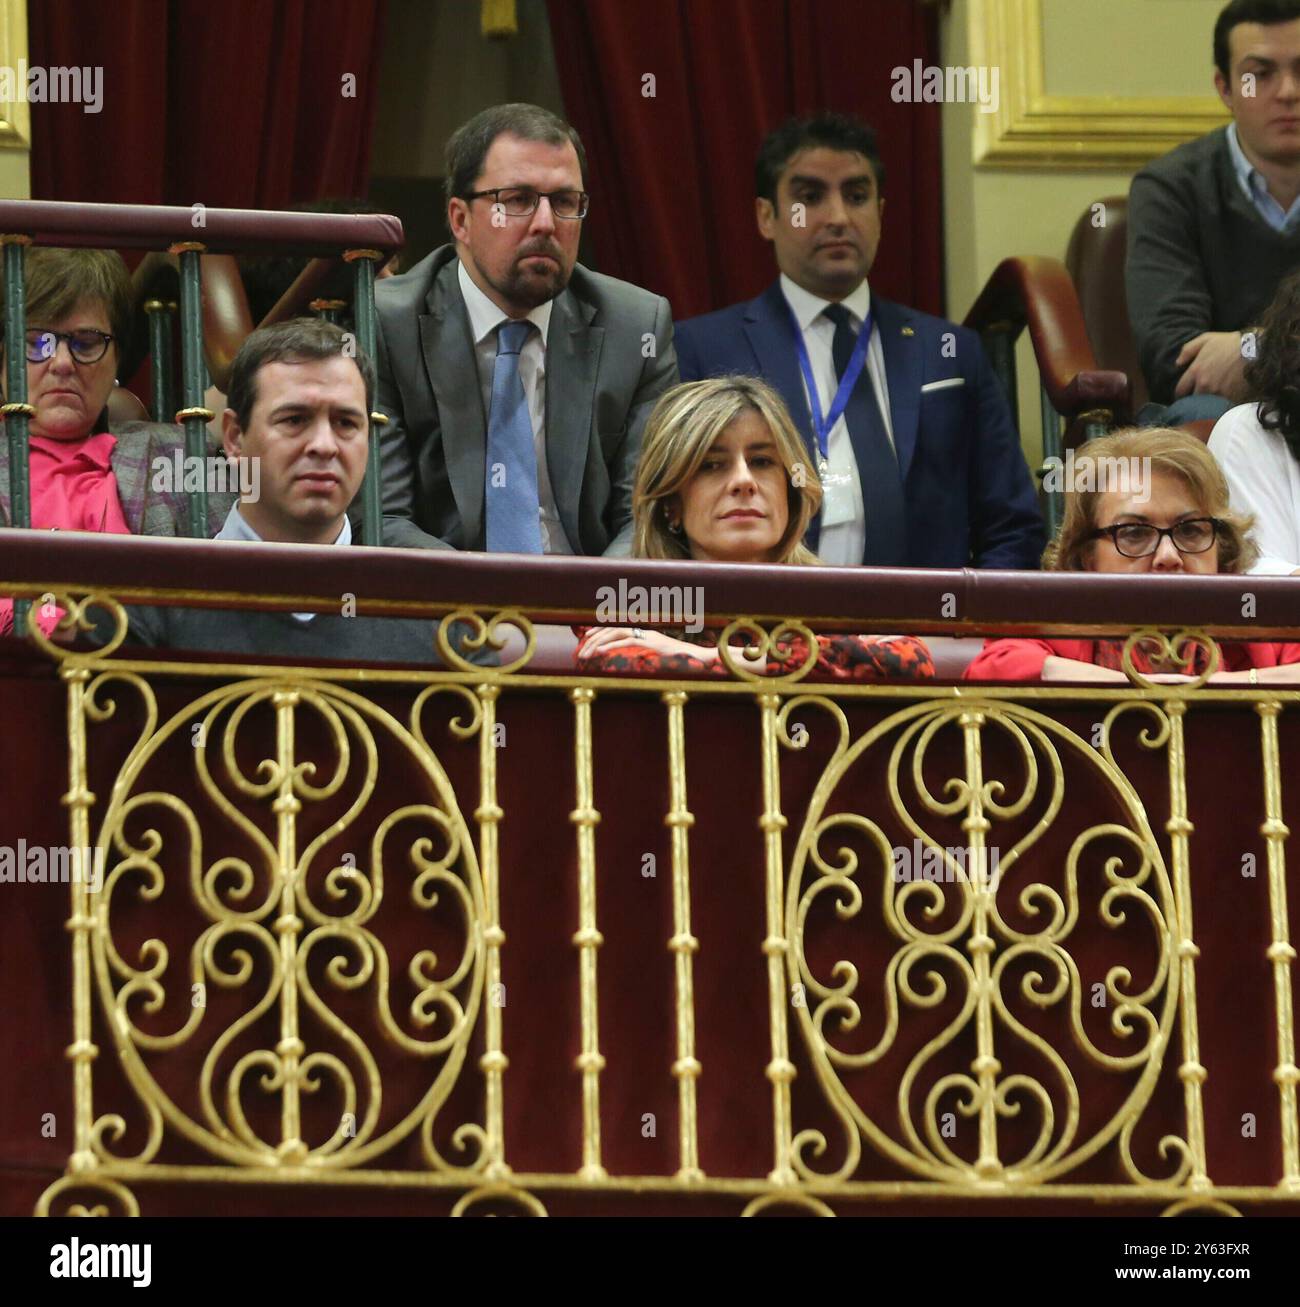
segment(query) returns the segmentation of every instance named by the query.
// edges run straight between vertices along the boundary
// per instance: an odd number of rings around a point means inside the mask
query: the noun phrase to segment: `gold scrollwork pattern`
[[[1143,628],[1133,632],[1126,638],[1122,652],[1122,668],[1134,684],[1145,689],[1153,688],[1156,682],[1136,668],[1135,657],[1140,648],[1154,664],[1169,666],[1178,673],[1191,676],[1191,680],[1180,684],[1181,689],[1187,692],[1203,687],[1220,668],[1222,654],[1218,643],[1198,630],[1181,630],[1171,635],[1154,628]],[[1198,653],[1205,654],[1205,668],[1199,673],[1194,672]]]
[[[473,1214],[474,1207],[503,1205],[517,1209],[514,1214],[536,1217],[548,1217],[547,1212],[542,1202],[534,1195],[511,1185],[497,1184],[485,1186],[462,1195],[453,1206],[450,1215],[454,1217],[462,1217]],[[485,1215],[495,1215],[495,1212],[486,1212]]]
[[[741,1214],[744,1218],[760,1216],[773,1209],[790,1208],[805,1214],[825,1218],[832,1218],[836,1215],[829,1205],[815,1196],[795,1190],[781,1190],[752,1200],[743,1210]]]
[[[596,798],[612,764],[601,714],[635,687],[587,676],[524,675],[539,641],[526,613],[458,608],[438,624],[439,669],[407,672],[160,664],[122,657],[128,611],[110,594],[45,595],[64,613],[54,636],[30,636],[60,666],[69,712],[68,812],[73,844],[103,861],[103,886],[71,890],[74,1116],[68,1173],[40,1197],[38,1215],[139,1214],[134,1187],[153,1178],[396,1186],[456,1193],[452,1215],[546,1214],[545,1193],[713,1192],[741,1200],[747,1217],[792,1210],[826,1217],[872,1195],[1058,1197],[1065,1192],[1234,1215],[1240,1195],[1209,1180],[1197,1018],[1185,722],[1222,659],[1203,632],[1133,631],[1121,659],[1134,688],[1090,690],[1100,717],[1089,739],[1045,711],[1056,691],[1032,690],[1023,703],[998,690],[891,685],[806,686],[820,650],[805,622],[736,617],[716,640],[724,677],[649,685],[666,715],[664,823],[672,856],[662,994],[674,1017],[661,1071],[677,1111],[675,1156],[662,1174],[627,1175],[614,1165],[626,1155],[618,949],[597,950],[620,926]],[[555,790],[572,798],[567,872],[573,905],[572,1115],[581,1142],[571,1170],[533,1173],[506,1147],[507,1017],[501,866],[503,706],[515,690],[566,697],[574,765]],[[741,1176],[706,1171],[717,1121],[703,1067],[724,1064],[696,993],[714,983],[716,848],[691,849],[719,774],[688,760],[697,703],[710,694],[758,707],[761,779],[751,892],[764,900],[745,1000],[766,1007],[767,1062],[749,1091],[770,1095],[771,1163]],[[1264,808],[1283,1172],[1277,1198],[1293,1192],[1299,1163],[1279,697],[1242,690],[1255,700],[1266,779]],[[1129,754],[1156,772],[1168,820],[1153,828]],[[110,784],[92,792],[95,731],[117,735]],[[1182,1117],[1152,1129],[1154,1093],[1173,1101],[1181,1081]],[[1136,669],[1146,657],[1191,677],[1172,686]],[[93,630],[104,644],[91,655],[64,638]],[[111,1056],[130,1090],[105,1076]]]
[[[1239,1218],[1243,1215],[1235,1206],[1224,1201],[1200,1196],[1177,1201],[1159,1214],[1163,1217],[1176,1217],[1186,1215],[1214,1215],[1235,1218]]]
[[[46,1189],[38,1201],[34,1214],[39,1217],[79,1217],[140,1216],[140,1207],[133,1193],[123,1184],[105,1177],[70,1175],[57,1180]],[[72,1201],[77,1196],[87,1201]]]
[[[731,675],[739,680],[790,683],[801,681],[816,665],[819,655],[819,646],[816,637],[806,625],[795,620],[786,620],[769,629],[752,618],[736,618],[718,635],[717,648],[720,659]],[[804,644],[803,662],[794,663],[797,646],[792,645],[792,637],[798,637]],[[748,637],[748,643],[741,646],[732,642],[741,635]],[[769,671],[769,660],[781,670]]]
[[[820,1087],[843,1132],[843,1160],[831,1173],[814,1170],[807,1157],[828,1151],[824,1131],[805,1129],[793,1139],[793,1166],[803,1181],[844,1182],[857,1172],[863,1141],[908,1171],[931,1180],[1026,1187],[1066,1174],[1122,1132],[1122,1161],[1133,1183],[1150,1183],[1129,1156],[1130,1131],[1150,1096],[1170,1041],[1178,995],[1178,970],[1174,963],[1175,892],[1141,803],[1112,762],[1049,716],[1006,702],[915,705],[888,717],[854,741],[839,707],[806,697],[791,700],[781,712],[782,744],[794,748],[789,714],[814,704],[830,714],[839,733],[794,848],[785,907],[789,980],[808,1000],[793,1007]],[[826,972],[809,961],[816,939],[810,919],[824,899],[842,923],[859,917],[870,894],[894,945],[870,1005],[855,962],[843,956]],[[1064,754],[1096,773],[1117,801],[1122,820],[1097,823],[1071,835],[1062,866],[1025,856],[1062,821]],[[1075,942],[1125,925],[1141,927],[1152,962],[1118,959],[1097,983],[1109,1021],[1107,1047],[1088,1024],[1089,994],[1072,949]],[[943,1023],[899,1068],[895,1121],[873,1120],[848,1088],[848,1076],[898,1057],[910,1019],[927,1012]],[[1078,1081],[1060,1046],[1045,1038],[1037,1014],[1061,1013],[1061,1032],[1087,1064],[1132,1082],[1122,1106],[1099,1121],[1084,1112]],[[912,844],[900,846],[879,821],[860,812],[832,810],[832,802],[854,764],[872,751],[887,750],[887,801],[874,804]],[[933,740],[955,729],[963,739],[965,768],[933,789],[927,768]],[[1019,761],[1018,780],[986,772],[991,735],[1002,736],[1003,755]],[[1178,1153],[1175,1172],[1159,1183],[1180,1184],[1188,1169],[1187,1145],[1166,1137],[1160,1154]],[[1003,853],[991,835],[1025,818],[1032,808],[1039,815]],[[962,840],[955,846],[928,829],[933,818],[959,824]],[[920,851],[935,874],[900,874],[900,860]],[[844,1037],[867,1027],[868,1014],[879,1034],[864,1047],[843,1047]],[[1021,1127],[1019,1152],[1010,1152],[1001,1135],[1008,1121]],[[973,1123],[960,1152],[952,1126],[963,1119]],[[865,843],[867,856],[833,838]],[[1092,846],[1104,845],[1100,868]]]
[[[119,1058],[148,1120],[144,1145],[129,1159],[111,1150],[127,1131],[120,1114],[96,1119],[90,1144],[101,1163],[155,1160],[166,1122],[189,1142],[222,1161],[244,1166],[298,1165],[323,1170],[363,1165],[418,1128],[426,1166],[470,1174],[489,1160],[484,1127],[466,1122],[452,1136],[458,1149],[477,1145],[478,1162],[456,1168],[443,1160],[434,1142],[433,1121],[458,1075],[482,999],[484,895],[474,845],[446,776],[419,726],[420,700],[411,732],[368,699],[341,686],[257,680],[229,684],[197,698],[160,725],[147,685],[119,676],[148,695],[145,728],[118,777],[101,826],[98,853],[112,867],[93,903],[92,962],[100,1002],[109,1015]],[[456,939],[447,954],[416,946],[399,969],[375,924],[386,898],[393,897],[410,912],[449,916]],[[429,800],[378,814],[378,732],[389,736],[418,769]],[[383,1081],[374,1037],[389,1050],[437,1064],[419,1101],[384,1118]],[[140,926],[141,908],[179,890],[202,923],[184,949]],[[190,737],[195,786],[192,797],[150,786],[142,778],[169,759],[168,745]],[[154,1068],[188,1047],[203,1049],[195,1104],[182,1104]],[[304,1099],[332,1100],[329,1127],[308,1138]],[[86,695],[86,716],[101,720],[115,709],[96,695],[114,674],[104,673]],[[249,1103],[270,1098],[278,1103],[273,1133],[266,1110],[251,1116]],[[357,838],[361,856],[327,857],[327,849]],[[120,946],[119,935],[129,918],[147,937]],[[267,1047],[256,1036],[270,1019],[280,1038]],[[324,829],[304,818],[313,807],[329,811]],[[358,998],[368,1017],[366,1035],[355,1015]],[[475,725],[457,718],[452,729],[465,733]]]
[[[529,663],[536,650],[536,632],[530,620],[516,610],[503,610],[487,617],[470,608],[460,608],[447,615],[438,624],[436,638],[437,651],[449,669],[483,674],[483,667],[465,656],[466,652],[477,653],[485,650],[498,656],[492,670],[501,675],[519,671]],[[512,627],[524,637],[524,648],[516,657],[501,663],[498,657],[505,648],[506,632]]]
[[[95,632],[98,645],[97,658],[106,658],[118,650],[126,639],[128,624],[127,611],[120,602],[104,592],[94,591],[79,597],[64,593],[48,592],[41,597],[40,604],[51,608],[50,617],[59,616],[52,633],[59,639],[51,639],[36,620],[34,611],[29,617],[28,636],[35,645],[50,656],[60,660],[73,656],[67,647],[73,638]],[[97,622],[90,615],[93,609],[103,610],[103,618]]]

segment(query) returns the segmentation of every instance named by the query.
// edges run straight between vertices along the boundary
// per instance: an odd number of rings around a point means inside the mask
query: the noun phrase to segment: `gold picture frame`
[[[28,49],[27,13],[25,0],[0,0],[0,66],[16,71],[27,63]],[[0,149],[29,151],[31,142],[30,107],[26,100],[0,101]]]
[[[970,64],[1000,68],[1000,90],[995,113],[975,112],[975,163],[981,166],[1080,169],[1135,168],[1229,121],[1226,111],[1215,95],[1166,97],[1050,95],[1045,86],[1042,0],[970,0]]]

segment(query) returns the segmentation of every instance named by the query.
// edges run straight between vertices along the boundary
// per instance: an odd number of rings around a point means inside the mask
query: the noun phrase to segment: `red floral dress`
[[[818,635],[818,660],[805,679],[845,681],[930,680],[936,675],[930,651],[920,639],[908,636]],[[583,672],[613,672],[660,676],[682,672],[730,675],[722,660],[708,661],[685,652],[665,653],[630,643],[598,649],[586,658],[575,653],[575,664]],[[780,641],[779,648],[788,655],[784,661],[770,654],[765,669],[737,653],[734,659],[737,665],[770,675],[788,674],[802,667],[808,656],[807,642],[798,634]],[[675,638],[706,648],[716,647],[716,633],[706,631],[698,633],[673,632]],[[580,644],[590,630],[598,628],[575,627]],[[751,643],[742,632],[735,640],[736,646]]]

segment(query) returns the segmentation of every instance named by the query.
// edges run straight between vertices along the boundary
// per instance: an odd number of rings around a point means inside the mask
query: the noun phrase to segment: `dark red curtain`
[[[32,197],[41,199],[275,208],[330,196],[364,195],[368,186],[371,137],[378,85],[382,0],[126,0],[95,4],[77,0],[32,0],[29,11],[31,65],[102,67],[102,110],[91,114],[76,104],[32,105]]]
[[[679,319],[755,296],[776,274],[770,248],[756,233],[754,214],[754,158],[763,135],[790,114],[829,109],[859,114],[877,128],[886,175],[884,233],[871,284],[883,295],[934,313],[943,310],[940,105],[893,102],[891,70],[939,60],[935,8],[905,0],[577,0],[549,0],[549,16],[566,111],[588,150],[593,205],[588,225],[599,270],[667,294]]]

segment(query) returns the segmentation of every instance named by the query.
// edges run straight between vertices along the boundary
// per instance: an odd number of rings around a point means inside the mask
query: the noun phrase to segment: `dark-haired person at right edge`
[[[1154,161],[1135,175],[1129,193],[1126,278],[1128,311],[1151,401],[1138,416],[1143,426],[1170,426],[1197,420],[1216,420],[1247,397],[1245,371],[1258,337],[1259,320],[1287,273],[1300,266],[1300,0],[1234,0],[1221,11],[1213,33],[1214,85],[1234,120]]]
[[[1288,276],[1262,320],[1257,356],[1246,365],[1245,379],[1253,400],[1228,411],[1215,425],[1208,444],[1227,480],[1233,512],[1254,517],[1253,538],[1261,556],[1250,569],[1253,574],[1288,575],[1300,572],[1300,274]]]

